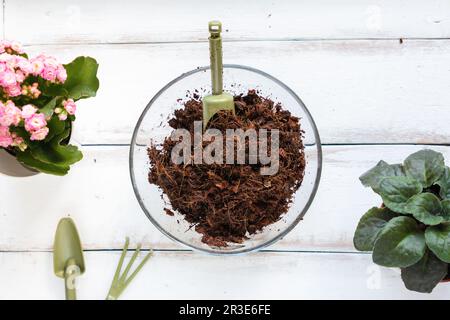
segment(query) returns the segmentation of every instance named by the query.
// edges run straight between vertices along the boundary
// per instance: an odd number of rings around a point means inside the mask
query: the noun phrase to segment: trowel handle
[[[65,281],[65,290],[66,300],[76,300],[76,277],[78,277],[81,273],[80,267],[74,263],[72,259],[68,261],[65,271],[64,275]]]
[[[210,56],[211,78],[212,82],[212,91],[213,95],[217,95],[222,94],[223,88],[223,74],[222,51],[222,42],[221,35],[222,27],[221,22],[217,21],[210,21],[209,24],[209,30],[210,36],[209,38]]]

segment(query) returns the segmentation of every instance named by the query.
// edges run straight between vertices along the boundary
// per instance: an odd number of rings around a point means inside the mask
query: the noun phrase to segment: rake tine
[[[129,242],[129,237],[126,237],[126,240],[124,248],[123,248],[121,256],[113,279],[113,284],[114,286],[117,282],[119,278],[120,274],[123,264],[126,254],[128,250]]]
[[[126,288],[136,276],[138,273],[146,263],[153,254],[153,250],[150,250],[150,251],[144,258],[135,270],[128,279],[126,279],[124,286],[124,288]]]
[[[132,257],[128,263],[124,271],[120,277],[119,282],[124,283],[126,280],[126,278],[134,262],[140,253],[141,245],[140,243],[137,247],[137,248]]]
[[[153,251],[152,250],[148,253],[137,267],[133,272],[129,278],[127,278],[128,275],[141,250],[142,244],[138,244],[136,250],[127,265],[122,275],[121,272],[125,257],[127,253],[129,244],[129,238],[127,237],[118,265],[116,269],[112,283],[106,299],[109,300],[116,300],[122,293],[135,277],[152,255]]]

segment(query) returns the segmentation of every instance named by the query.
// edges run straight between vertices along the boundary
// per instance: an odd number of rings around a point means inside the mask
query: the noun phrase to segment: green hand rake
[[[152,255],[153,251],[152,250],[148,253],[137,267],[127,279],[127,277],[132,267],[132,266],[139,254],[141,249],[141,244],[138,245],[134,253],[122,274],[121,275],[121,271],[125,257],[127,253],[129,244],[129,239],[127,236],[126,240],[125,245],[123,249],[110,289],[106,298],[106,300],[117,300],[118,298],[123,292],[135,277]]]

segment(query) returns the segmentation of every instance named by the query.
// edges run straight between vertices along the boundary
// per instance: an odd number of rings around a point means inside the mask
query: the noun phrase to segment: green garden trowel
[[[211,21],[209,24],[209,31],[210,35],[209,39],[210,53],[210,62],[212,86],[212,95],[205,96],[202,101],[203,105],[203,126],[205,129],[209,121],[219,110],[229,110],[235,113],[234,100],[231,94],[223,92],[223,74],[222,51],[222,40],[221,36],[222,26],[220,21]]]
[[[62,218],[57,227],[54,242],[54,249],[53,253],[54,271],[55,275],[65,279],[65,286],[66,300],[76,300],[76,293],[75,278],[84,273],[85,267],[82,248],[79,236],[75,224],[71,218]]]

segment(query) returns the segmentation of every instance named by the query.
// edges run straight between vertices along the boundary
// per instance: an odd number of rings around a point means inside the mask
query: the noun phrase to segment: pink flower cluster
[[[22,112],[21,114],[24,120],[24,124],[25,130],[31,134],[30,140],[43,140],[47,136],[49,131],[48,127],[46,127],[47,123],[46,118],[45,120],[45,115],[41,113],[37,113],[37,108],[30,104],[22,107]]]
[[[22,95],[23,95],[36,99],[40,96],[41,92],[38,88],[38,83],[34,83],[31,85],[22,85]]]
[[[22,119],[21,110],[17,107],[16,107],[12,101],[8,101],[4,104],[0,102],[0,146],[5,148],[11,146],[17,146],[22,149],[24,147],[24,143],[23,139],[19,137],[15,134],[10,132],[9,126],[18,126]]]
[[[22,109],[18,108],[12,101],[9,100],[4,104],[0,102],[0,146],[6,148],[12,146],[17,146],[21,148],[26,148],[23,139],[10,132],[10,127],[13,126],[17,127],[19,124],[23,123],[25,129],[30,135],[30,140],[43,140],[48,135],[49,129],[47,126],[47,122],[44,114],[38,112],[37,108],[30,104],[23,106]]]
[[[31,73],[36,76],[40,76],[46,80],[53,82],[57,82],[64,83],[67,77],[66,69],[60,64],[57,61],[54,57],[49,56],[41,54],[36,57],[29,60],[31,65],[32,69]]]
[[[19,42],[15,41],[4,40],[0,42],[0,53],[4,53],[5,52],[11,54],[23,54],[24,52],[22,45]]]
[[[38,76],[53,83],[64,83],[67,77],[66,71],[62,64],[58,63],[54,57],[41,54],[36,57],[29,59],[19,55],[23,53],[21,45],[15,42],[3,41],[0,44],[0,85],[7,96],[11,97],[15,97],[25,93],[29,94],[32,98],[37,98],[41,92],[37,88],[37,83],[30,86],[22,86],[22,84],[29,75]]]
[[[55,108],[55,113],[59,115],[58,116],[61,121],[65,121],[67,119],[68,115],[75,115],[76,109],[76,105],[73,99],[68,99],[62,102],[64,108]]]
[[[38,82],[27,80],[29,76],[39,77],[51,83],[64,83],[67,77],[66,71],[63,65],[57,62],[55,58],[47,55],[41,54],[36,57],[28,59],[21,55],[24,51],[19,43],[7,41],[0,41],[0,146],[4,148],[17,147],[22,151],[27,148],[25,141],[14,132],[13,127],[23,127],[29,134],[32,141],[37,141],[44,140],[47,136],[49,132],[47,125],[47,120],[44,114],[40,113],[37,107],[31,104],[27,104],[23,106],[17,106],[12,100],[17,101],[15,97],[25,96],[29,99],[37,99],[41,94]],[[71,99],[64,100],[61,107],[55,108],[55,112],[61,121],[65,121],[69,115],[74,115],[76,110],[75,102]],[[1,102],[2,97],[5,101],[7,102]]]

